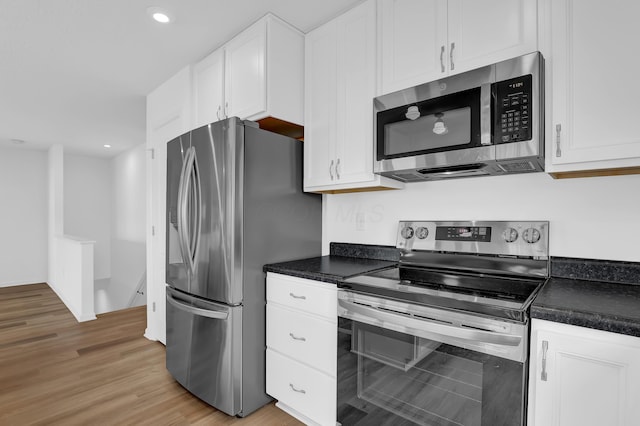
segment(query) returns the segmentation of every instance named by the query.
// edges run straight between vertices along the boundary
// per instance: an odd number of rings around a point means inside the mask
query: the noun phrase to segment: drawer
[[[278,274],[267,273],[267,301],[277,303],[317,315],[323,316],[337,324],[337,290],[335,284],[323,283],[311,280]]]
[[[330,425],[335,426],[336,418],[336,380],[310,367],[304,365],[267,348],[266,355],[266,389],[268,394],[304,415],[322,425]]]
[[[337,331],[336,324],[315,316],[307,315],[299,311],[288,309],[272,303],[267,303],[267,346],[301,362],[323,371],[333,377],[336,376]]]

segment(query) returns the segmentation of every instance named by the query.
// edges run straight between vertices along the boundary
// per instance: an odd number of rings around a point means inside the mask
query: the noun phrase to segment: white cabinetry
[[[637,123],[640,112],[640,82],[638,78],[640,59],[636,53],[640,31],[636,18],[640,15],[640,3],[618,0],[604,2],[565,0],[543,0],[541,4],[541,49],[546,59],[547,127],[547,171],[556,177],[564,177],[605,174],[640,173],[640,134]],[[611,169],[608,173],[598,169]]]
[[[374,149],[373,144],[373,102],[376,84],[376,1],[369,0],[308,34],[305,40],[305,107],[304,186],[306,191],[317,192],[334,192],[386,188],[400,188],[403,184],[373,174]]]
[[[194,114],[196,127],[231,116],[262,122],[261,127],[269,129],[269,125],[277,119],[281,126],[288,126],[297,129],[291,136],[300,137],[304,116],[303,112],[304,76],[304,38],[303,34],[275,16],[268,14],[194,66]]]
[[[337,307],[336,285],[277,274],[267,273],[267,324],[266,385],[267,393],[278,400],[277,406],[307,424],[334,425],[336,417]]]
[[[193,66],[193,128],[195,128],[223,119],[225,112],[225,97],[224,86],[225,82],[224,75],[224,49],[222,48],[215,51]]]
[[[535,319],[532,322],[528,422],[529,426],[625,426],[636,424],[640,416],[640,338]]]
[[[189,130],[192,122],[191,111],[191,67],[186,67],[156,89],[147,96],[147,148],[150,153],[147,164],[147,322],[145,337],[166,343],[165,318],[165,236],[166,186],[166,142]]]
[[[537,0],[492,0],[488,1],[466,0],[378,0],[380,9],[381,94],[395,91],[528,53],[537,50]]]

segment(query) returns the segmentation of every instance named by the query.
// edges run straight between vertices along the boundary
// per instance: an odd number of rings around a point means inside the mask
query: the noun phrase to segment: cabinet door
[[[447,34],[447,0],[379,0],[380,22],[380,44],[381,94],[388,93],[437,79],[448,73]]]
[[[191,110],[191,68],[186,67],[147,96],[147,147],[154,153],[148,163],[147,182],[147,219],[150,224],[147,237],[147,329],[144,335],[150,339],[166,343],[165,308],[165,268],[166,246],[165,242],[166,180],[166,142],[188,131],[192,123]]]
[[[552,0],[551,5],[551,41],[548,54],[551,59],[547,61],[551,68],[550,96],[552,100],[552,115],[548,125],[553,133],[548,135],[549,152],[552,164],[591,162],[601,160],[628,159],[636,156],[635,166],[640,163],[640,135],[637,124],[640,108],[637,100],[640,96],[640,83],[638,76],[640,57],[636,54],[640,31],[637,20],[640,15],[640,2],[617,0],[603,2],[564,0]],[[599,162],[579,168],[598,168]]]
[[[226,54],[225,67],[225,73],[226,79],[225,92],[228,104],[226,116],[235,116],[245,119],[249,118],[266,110],[266,82],[265,78],[266,42],[266,32],[267,20],[263,19],[244,31],[229,42],[225,47]]]
[[[219,120],[224,118],[224,49],[219,49],[208,56],[194,66],[193,73],[193,106],[194,128],[202,126]]]
[[[305,97],[304,188],[331,184],[335,178],[333,169],[335,165],[336,117],[336,59],[337,39],[335,22],[330,22],[307,34],[305,41]]]
[[[532,330],[532,344],[530,365],[529,426],[619,426],[635,424],[640,415],[640,339],[596,330],[544,321],[534,320]]]
[[[337,139],[335,172],[337,182],[341,184],[373,180],[373,99],[375,95],[376,57],[375,32],[376,6],[373,1],[369,1],[342,15],[337,21],[337,30],[339,43],[337,54]]]
[[[449,65],[451,74],[459,73],[532,52],[537,50],[537,7],[536,0],[448,0],[448,52],[450,61]]]

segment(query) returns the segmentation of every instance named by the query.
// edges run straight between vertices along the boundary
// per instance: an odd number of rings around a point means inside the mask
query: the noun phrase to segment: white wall
[[[48,157],[46,151],[37,151],[2,147],[0,151],[0,287],[4,286],[46,282],[48,271],[48,242],[47,238],[48,220],[47,187],[48,175]]]
[[[534,174],[475,178],[408,184],[404,190],[330,195],[324,195],[323,253],[328,254],[329,242],[344,242],[389,245],[395,246],[398,220],[548,220],[550,224],[550,254],[554,256],[633,261],[640,262],[640,175],[555,180],[543,172]],[[356,228],[356,216],[359,212],[365,215],[365,229],[361,231]]]
[[[146,146],[142,144],[121,154],[112,160],[112,196],[114,201],[112,205],[111,276],[109,287],[109,294],[111,309],[120,309],[128,306],[146,269]],[[146,304],[146,298],[139,296],[136,300],[136,305]]]
[[[95,241],[94,252],[94,275],[95,279],[107,278],[111,276],[111,233],[112,195],[111,164],[109,159],[72,154],[64,154],[64,233],[86,239]]]

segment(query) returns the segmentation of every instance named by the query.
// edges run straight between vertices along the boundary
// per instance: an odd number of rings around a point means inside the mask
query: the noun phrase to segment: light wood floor
[[[214,409],[192,396],[173,380],[165,368],[165,350],[162,344],[143,338],[146,321],[146,310],[142,307],[99,315],[97,320],[78,323],[46,283],[0,289],[0,425],[206,425],[303,425],[277,408],[272,403],[243,419],[228,416]]]

